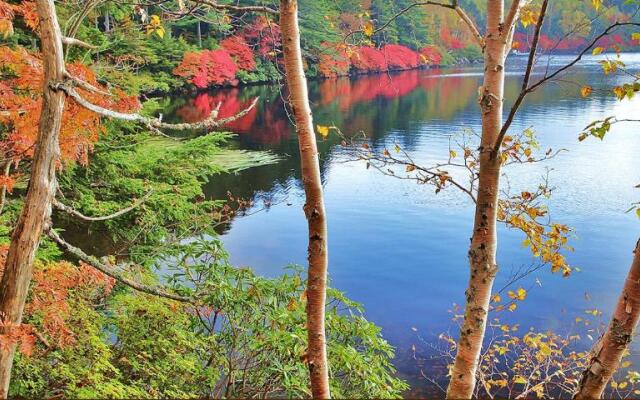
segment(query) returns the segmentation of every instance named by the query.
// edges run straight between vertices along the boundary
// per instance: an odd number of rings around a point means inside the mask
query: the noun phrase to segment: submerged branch
[[[153,191],[149,191],[145,196],[140,199],[136,200],[131,206],[127,207],[109,215],[93,217],[84,215],[73,208],[62,203],[54,198],[53,205],[56,209],[66,212],[71,215],[86,221],[94,222],[95,221],[103,221],[113,219],[125,214],[131,211],[139,206],[145,202],[149,198]]]
[[[101,262],[95,257],[87,254],[83,251],[67,242],[61,237],[51,228],[46,230],[46,235],[59,245],[61,248],[79,259],[119,282],[140,292],[168,299],[191,304],[195,303],[195,299],[191,297],[187,297],[167,292],[160,287],[152,286],[148,286],[127,278],[113,266],[108,265]]]

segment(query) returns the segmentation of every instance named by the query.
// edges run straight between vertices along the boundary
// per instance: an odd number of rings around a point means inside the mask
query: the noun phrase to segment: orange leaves
[[[67,262],[60,262],[37,266],[34,272],[32,290],[30,300],[26,307],[26,311],[30,316],[42,316],[42,334],[52,338],[55,343],[61,347],[73,344],[75,340],[69,325],[68,327],[71,308],[70,302],[73,296],[80,296],[90,298],[101,298],[110,293],[115,283],[113,279],[103,274],[92,267],[82,263],[79,268]]]
[[[32,54],[20,48],[14,50],[8,47],[0,47],[0,63],[10,72],[9,77],[0,84],[0,107],[7,112],[0,117],[0,122],[10,127],[8,138],[0,143],[0,149],[15,162],[31,157],[37,133],[41,107],[42,85],[42,64],[38,54]],[[100,117],[96,114],[79,106],[73,101],[68,101],[65,106],[60,139],[62,162],[76,161],[84,164],[88,163],[88,155],[99,136],[103,132]],[[115,91],[113,97],[103,96],[78,89],[86,99],[99,106],[125,111],[139,108],[138,98],[125,96],[122,91]],[[96,87],[102,88],[92,70],[81,64],[71,64],[66,67],[70,73]]]
[[[0,34],[5,40],[14,33],[13,28],[13,20],[16,14],[22,15],[26,25],[31,29],[34,30],[38,27],[38,18],[35,9],[35,3],[28,1],[23,1],[19,4],[11,4],[0,0]]]
[[[583,86],[580,91],[582,97],[589,97],[593,90],[592,87],[588,86]]]

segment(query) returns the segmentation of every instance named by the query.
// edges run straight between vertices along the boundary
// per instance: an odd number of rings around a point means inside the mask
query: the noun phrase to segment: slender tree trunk
[[[501,158],[492,151],[502,126],[504,79],[504,57],[507,32],[502,32],[502,25],[504,10],[504,0],[487,0],[487,23],[484,82],[480,92],[480,106],[482,114],[482,133],[478,192],[473,231],[469,253],[470,275],[468,287],[465,293],[466,299],[464,319],[458,342],[457,352],[447,392],[447,399],[468,399],[472,397],[476,381],[476,375],[484,337],[493,283],[498,269],[496,261],[497,240],[496,227]]]
[[[304,209],[308,224],[309,241],[308,246],[307,326],[308,336],[307,358],[310,375],[312,394],[314,398],[329,399],[330,395],[326,349],[325,322],[326,282],[328,261],[327,244],[327,228],[317,148],[313,126],[311,110],[309,105],[306,79],[303,68],[298,21],[298,8],[296,0],[280,0],[280,23],[282,38],[286,79],[290,95],[290,100],[296,123],[301,158],[302,178],[306,196],[306,202]]]
[[[640,319],[640,240],[638,240],[634,252],[634,257],[621,294],[616,306],[612,319],[606,332],[592,350],[592,357],[589,364],[589,368],[584,372],[578,391],[575,395],[574,399],[596,399],[601,397],[605,388],[612,376],[618,368],[623,354],[634,337],[634,331]]]
[[[197,34],[198,44],[199,48],[202,48],[202,43],[201,26],[201,21],[198,20],[197,23]]]
[[[106,11],[104,18],[104,23],[105,33],[109,34],[111,30],[110,19],[110,14],[107,12]]]
[[[0,189],[0,214],[2,213],[6,200],[7,187],[6,185],[2,185]],[[5,178],[9,176],[12,162],[10,161],[12,160],[7,160],[5,165],[4,166],[3,171],[3,175]]]
[[[49,223],[52,203],[55,193],[56,179],[55,175],[56,165],[59,159],[59,145],[58,140],[65,98],[63,91],[53,91],[50,85],[63,80],[64,67],[61,34],[55,11],[54,0],[35,0],[40,21],[40,34],[44,74],[43,101],[38,134],[30,176],[29,187],[22,212],[13,232],[3,275],[0,284],[0,317],[6,329],[21,323],[23,311],[32,274],[33,263],[39,244],[44,225]],[[8,348],[0,347],[0,398],[7,397],[15,348],[15,345]]]

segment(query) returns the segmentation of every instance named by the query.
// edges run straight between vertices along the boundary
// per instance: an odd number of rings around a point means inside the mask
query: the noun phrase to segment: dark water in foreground
[[[463,303],[468,274],[466,253],[471,230],[473,210],[469,200],[452,188],[435,195],[433,188],[384,176],[360,163],[344,163],[346,156],[337,136],[319,142],[329,224],[330,277],[332,284],[365,306],[367,317],[382,327],[383,335],[398,349],[397,365],[406,377],[417,373],[409,354],[417,332],[427,340],[435,340],[440,332],[456,331],[449,312],[453,303]],[[551,169],[551,184],[557,188],[549,204],[552,218],[575,228],[574,252],[567,255],[571,264],[582,269],[567,279],[544,268],[518,284],[530,289],[528,297],[514,313],[502,313],[507,323],[519,323],[525,331],[529,327],[566,331],[576,316],[585,317],[585,309],[612,310],[631,259],[631,252],[640,232],[640,219],[626,211],[631,203],[640,199],[640,190],[633,187],[640,182],[640,126],[620,125],[602,142],[597,140],[577,141],[579,131],[592,120],[612,115],[638,118],[640,100],[618,103],[611,95],[595,91],[587,100],[580,97],[580,81],[596,87],[607,83],[595,58],[589,58],[564,78],[573,81],[551,84],[529,96],[512,129],[534,128],[543,147],[570,150],[543,164],[512,167],[505,171],[513,189],[535,189],[547,167]],[[302,210],[303,199],[296,139],[282,106],[281,95],[277,87],[263,86],[201,94],[192,99],[174,99],[177,117],[191,121],[203,118],[218,101],[223,100],[223,114],[233,113],[255,96],[260,96],[259,108],[230,128],[238,133],[237,147],[248,149],[266,149],[284,157],[278,164],[250,170],[235,176],[216,177],[207,187],[208,194],[221,198],[227,190],[238,196],[256,198],[256,209],[263,206],[262,199],[271,204],[268,210],[234,220],[223,239],[236,265],[248,265],[267,277],[281,274],[288,263],[306,264],[306,224]],[[479,68],[419,71],[309,83],[315,123],[339,126],[347,135],[362,131],[377,143],[391,148],[396,143],[407,150],[416,161],[426,165],[447,157],[449,136],[470,128],[479,131],[480,117],[475,98],[482,78]],[[496,287],[501,288],[513,270],[533,263],[530,253],[521,246],[522,235],[514,230],[500,229],[499,264],[501,268]],[[524,58],[511,58],[508,65],[507,99],[515,98],[524,69]],[[636,71],[640,68],[640,55],[626,55],[625,62]],[[551,67],[563,64],[568,58],[559,56],[551,60]]]

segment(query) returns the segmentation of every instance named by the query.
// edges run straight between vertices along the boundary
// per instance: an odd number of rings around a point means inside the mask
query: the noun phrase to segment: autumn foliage
[[[388,69],[393,70],[403,70],[416,68],[424,63],[422,58],[419,53],[416,52],[405,46],[396,44],[389,44],[384,46],[381,50],[387,62]]]
[[[256,63],[252,51],[249,47],[244,38],[237,36],[232,36],[220,42],[222,48],[227,51],[239,69],[247,71],[253,71],[256,67]]]
[[[0,346],[7,346],[18,343],[21,352],[26,355],[30,355],[39,340],[46,347],[54,346],[63,347],[74,344],[76,340],[72,328],[73,299],[79,297],[95,299],[107,297],[115,285],[115,280],[105,275],[94,268],[82,263],[78,266],[65,261],[52,263],[39,264],[34,272],[30,299],[25,308],[25,313],[29,319],[39,321],[40,328],[36,329],[34,325],[24,323],[7,329],[5,334],[0,335]],[[0,247],[0,274],[4,268],[8,246],[4,245]]]
[[[188,80],[199,88],[205,88],[209,86],[220,85],[237,85],[236,74],[239,69],[229,53],[224,49],[217,49],[215,50],[206,50],[199,52],[189,52],[185,54],[181,64],[176,67],[173,72],[177,76],[179,76]]]
[[[0,63],[3,67],[5,80],[0,81],[0,107],[3,111],[0,115],[0,125],[5,132],[0,144],[0,154],[9,162],[17,164],[32,157],[38,132],[38,122],[41,110],[41,97],[43,80],[42,62],[38,53],[31,53],[22,48],[0,47]],[[85,165],[88,161],[88,156],[99,136],[105,132],[99,116],[70,100],[65,107],[60,135],[61,163],[78,162]],[[95,104],[120,111],[127,111],[139,108],[138,98],[127,96],[121,90],[113,90],[113,96],[105,96],[77,89],[84,97]],[[94,72],[88,66],[78,63],[66,66],[70,73],[96,87],[107,90],[97,82]],[[3,177],[2,184],[11,190],[15,177]]]

